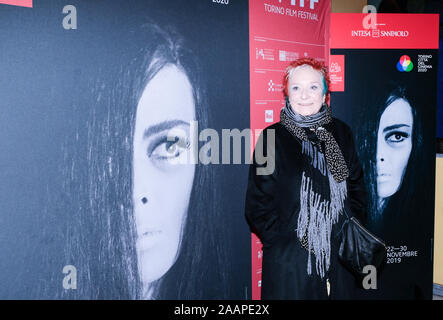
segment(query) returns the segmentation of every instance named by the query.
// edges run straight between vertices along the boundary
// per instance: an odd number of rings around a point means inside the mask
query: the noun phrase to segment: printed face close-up
[[[377,143],[377,193],[380,198],[386,198],[391,196],[397,192],[401,185],[412,148],[413,116],[410,104],[405,99],[398,99],[389,104],[381,116],[378,130]]]
[[[137,107],[133,146],[133,199],[137,238],[136,246],[140,276],[143,283],[147,284],[160,278],[169,270],[176,260],[180,247],[182,232],[186,219],[190,196],[193,184],[195,169],[195,165],[189,161],[179,162],[189,156],[190,126],[190,121],[195,120],[195,106],[192,87],[188,78],[183,71],[174,65],[167,65],[160,70],[145,88]],[[168,141],[168,137],[173,137],[172,141]]]
[[[295,112],[304,116],[316,114],[320,109],[325,100],[322,74],[308,65],[303,65],[294,69],[289,75],[288,88],[288,93],[289,101]]]

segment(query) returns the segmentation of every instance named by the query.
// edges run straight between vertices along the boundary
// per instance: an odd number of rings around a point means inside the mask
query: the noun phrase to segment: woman
[[[65,163],[62,170],[66,181],[64,185],[65,207],[58,212],[65,212],[68,220],[66,227],[67,237],[63,262],[77,267],[77,290],[63,290],[60,297],[90,299],[227,299],[226,260],[226,248],[218,238],[221,218],[214,201],[215,190],[211,168],[191,161],[192,121],[198,121],[199,129],[208,127],[208,111],[198,65],[191,50],[187,49],[182,38],[173,30],[163,30],[155,24],[147,24],[127,36],[126,43],[129,49],[113,59],[114,64],[105,67],[99,77],[103,78],[94,91],[95,100],[86,128],[86,144],[82,143],[83,128],[78,129],[74,141],[68,142],[65,148]]]
[[[282,109],[279,122],[265,129],[259,139],[265,151],[275,155],[275,171],[267,175],[259,175],[255,172],[260,166],[254,157],[249,173],[245,213],[248,221],[263,243],[262,299],[338,299],[353,298],[354,278],[338,261],[339,232],[345,217],[344,211],[364,221],[366,214],[366,201],[363,174],[354,145],[351,129],[338,119],[332,118],[330,108],[326,103],[329,97],[329,80],[327,70],[321,62],[311,58],[302,58],[291,63],[286,70],[284,78],[284,93],[287,105]],[[272,129],[275,133],[275,144],[267,145],[267,138]]]

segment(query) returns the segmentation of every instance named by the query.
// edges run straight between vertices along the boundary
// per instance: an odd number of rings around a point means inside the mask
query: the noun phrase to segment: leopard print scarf
[[[307,127],[312,131],[313,131],[320,141],[323,141],[326,149],[324,153],[326,157],[326,162],[329,170],[337,182],[341,182],[347,179],[349,175],[349,172],[346,163],[339,146],[332,134],[322,126],[329,123],[333,120],[330,109],[325,103],[320,110],[318,118],[317,120],[308,122],[310,126],[306,126],[306,118],[294,112],[287,98],[286,100],[286,105],[282,110],[280,114],[280,122],[296,137],[303,141],[309,141],[308,136],[304,128]],[[321,152],[323,152],[321,144],[316,144],[320,149]]]
[[[331,122],[332,118],[329,106],[323,105],[319,113],[311,117],[307,118],[295,113],[287,100],[286,106],[282,110],[280,116],[280,122],[290,133],[302,141],[302,155],[306,160],[303,169],[300,191],[300,211],[298,215],[297,235],[303,247],[308,251],[307,274],[312,275],[311,254],[315,255],[316,274],[323,278],[329,269],[331,250],[330,240],[332,227],[338,220],[343,208],[347,193],[346,180],[349,174],[347,166],[341,151],[334,137],[322,126]],[[317,138],[311,141],[305,128],[311,129]]]

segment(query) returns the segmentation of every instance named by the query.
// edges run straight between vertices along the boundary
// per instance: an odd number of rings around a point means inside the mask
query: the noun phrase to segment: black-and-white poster
[[[204,162],[206,136],[202,132],[220,134],[224,128],[241,130],[249,126],[248,1],[119,1],[46,1],[34,1],[32,8],[0,5],[0,242],[0,299],[250,299],[250,232],[242,213],[247,170],[246,166]]]

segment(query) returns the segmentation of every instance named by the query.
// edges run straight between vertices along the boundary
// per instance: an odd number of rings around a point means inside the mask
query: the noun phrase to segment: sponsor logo
[[[263,59],[261,60],[274,61],[274,50],[272,49],[270,49],[256,48],[256,59],[258,60]]]
[[[279,50],[279,60],[282,61],[289,61],[287,62],[293,61],[299,58],[299,54],[298,52],[294,52],[282,50]]]
[[[405,38],[409,36],[409,32],[406,30],[393,30],[387,31],[375,29],[376,30],[351,30],[351,36],[354,37],[363,37],[384,38],[396,38],[400,37],[401,38]]]
[[[413,68],[413,64],[409,56],[408,55],[404,55],[400,57],[400,59],[397,64],[397,69],[401,72],[410,72]]]
[[[336,72],[334,73],[341,72],[342,69],[341,68],[338,62],[332,62],[330,66],[330,72]]]
[[[273,117],[273,110],[265,110],[265,122],[268,123],[273,122],[274,118]]]
[[[268,83],[268,91],[270,92],[274,92],[275,90],[275,86],[274,88],[275,84],[271,79]]]
[[[267,83],[267,91],[270,92],[282,92],[283,90],[283,85],[281,84],[274,83],[272,79]]]

